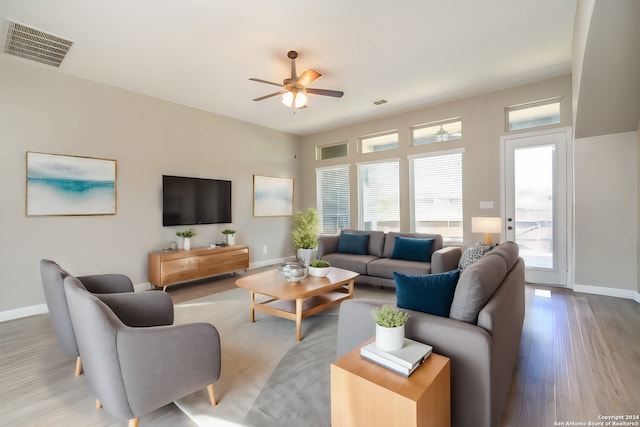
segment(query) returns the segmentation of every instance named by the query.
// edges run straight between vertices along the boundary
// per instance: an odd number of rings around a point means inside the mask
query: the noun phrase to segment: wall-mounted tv
[[[209,179],[173,176],[163,175],[163,226],[205,224],[232,223],[231,181],[214,179]]]

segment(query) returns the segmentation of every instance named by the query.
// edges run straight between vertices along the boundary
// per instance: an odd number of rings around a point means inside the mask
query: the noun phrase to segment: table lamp
[[[488,245],[492,244],[491,233],[501,233],[502,229],[502,219],[499,217],[472,217],[472,233],[485,233],[485,238],[484,243]]]

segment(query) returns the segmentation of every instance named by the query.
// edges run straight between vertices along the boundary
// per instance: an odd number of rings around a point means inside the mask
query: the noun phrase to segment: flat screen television
[[[162,189],[163,197],[163,226],[206,224],[232,223],[232,210],[231,197],[232,181],[224,180],[184,177],[163,175],[163,185]]]

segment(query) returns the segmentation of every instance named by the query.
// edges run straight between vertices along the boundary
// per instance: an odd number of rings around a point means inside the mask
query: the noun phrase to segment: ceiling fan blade
[[[283,87],[283,85],[279,83],[272,82],[261,79],[253,78],[249,78],[249,80],[258,82],[262,83],[269,84],[281,87]]]
[[[340,91],[322,89],[308,88],[304,91],[308,94],[322,95],[327,96],[338,97],[342,97],[344,94],[344,92]]]
[[[316,71],[312,69],[308,69],[299,76],[297,80],[297,83],[302,86],[305,87],[312,83],[315,80],[320,77],[321,77],[321,74]]]
[[[282,94],[283,94],[287,91],[281,91],[273,93],[257,98],[253,99],[253,101],[259,101],[275,96]]]

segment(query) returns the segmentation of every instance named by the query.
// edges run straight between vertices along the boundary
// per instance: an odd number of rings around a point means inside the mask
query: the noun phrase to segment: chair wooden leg
[[[83,371],[82,362],[80,356],[78,356],[76,360],[75,375],[77,376],[81,375]]]
[[[139,421],[139,417],[137,417],[129,420],[128,427],[138,427]]]
[[[96,408],[97,409],[102,409],[102,405],[101,403],[97,398],[95,402]]]
[[[207,390],[208,392],[211,405],[212,406],[216,406],[217,403],[215,397],[214,389],[214,385],[213,384],[209,384],[207,387]]]

